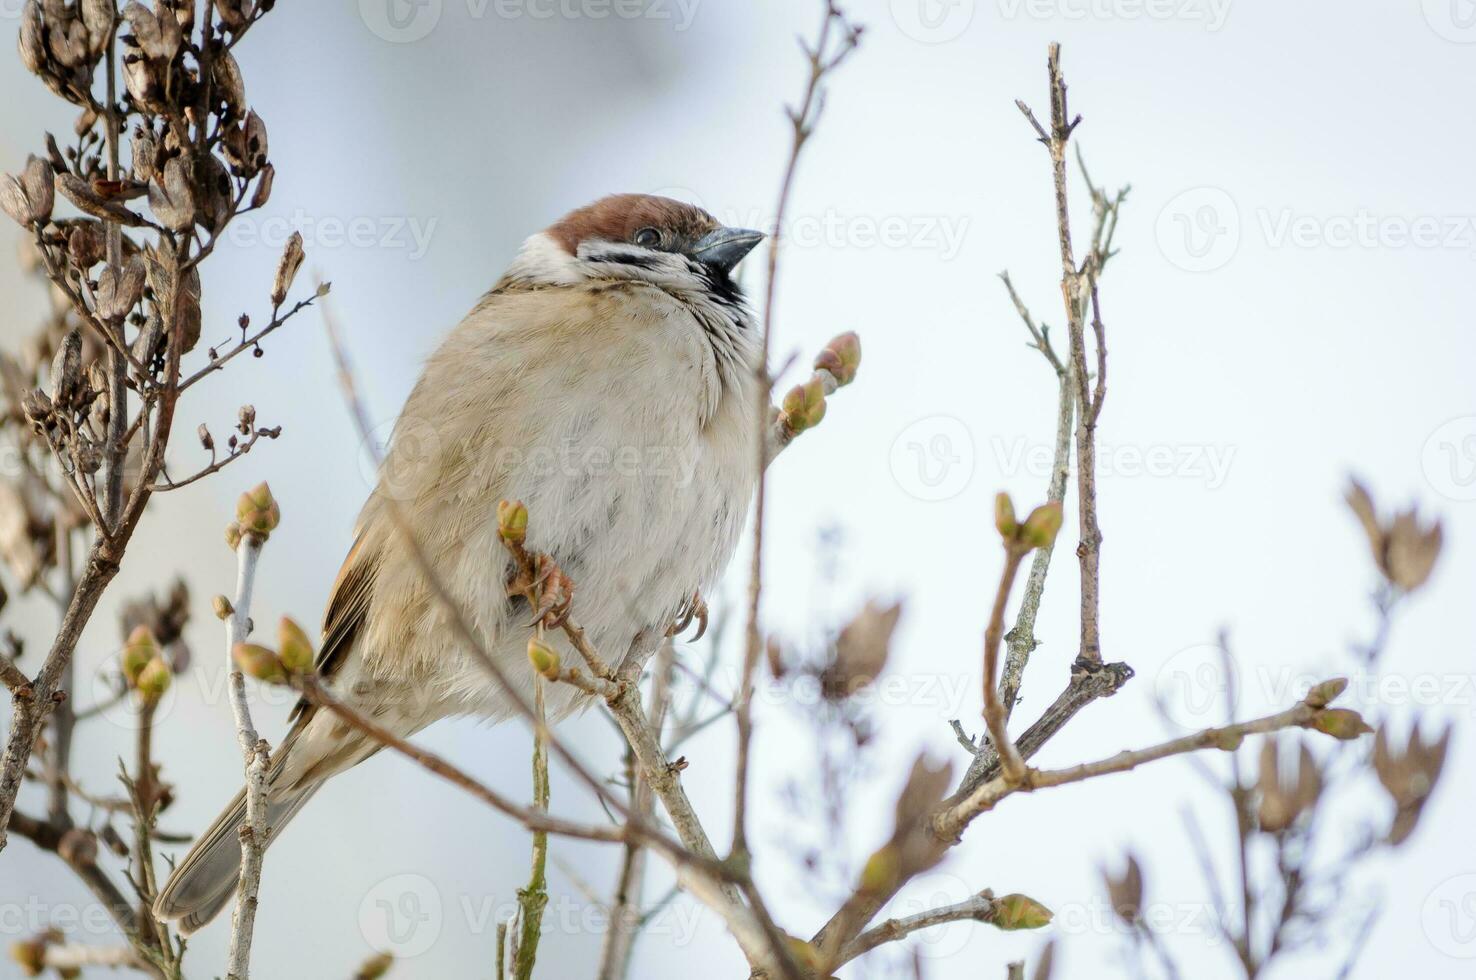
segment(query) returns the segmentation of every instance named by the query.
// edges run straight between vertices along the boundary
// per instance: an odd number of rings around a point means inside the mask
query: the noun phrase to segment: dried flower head
[[[1351,480],[1344,498],[1365,530],[1376,565],[1387,580],[1400,591],[1409,592],[1421,587],[1428,579],[1442,548],[1443,534],[1441,523],[1437,520],[1429,525],[1422,524],[1414,506],[1399,512],[1390,520],[1380,521],[1369,491],[1358,480]]]
[[[1388,842],[1396,846],[1407,840],[1417,826],[1422,811],[1440,778],[1453,730],[1448,725],[1435,741],[1424,742],[1417,726],[1411,729],[1406,746],[1401,751],[1391,743],[1391,736],[1387,726],[1382,726],[1375,736],[1373,765],[1380,782],[1394,801],[1396,809],[1395,816],[1387,836]]]

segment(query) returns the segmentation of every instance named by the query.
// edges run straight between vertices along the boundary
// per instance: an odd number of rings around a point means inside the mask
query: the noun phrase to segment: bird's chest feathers
[[[730,380],[702,324],[683,306],[652,289],[612,289],[589,297],[598,307],[586,322],[599,323],[598,341],[543,393],[547,442],[514,470],[515,494],[528,504],[541,539],[529,543],[554,554],[579,585],[586,621],[622,620],[619,610],[646,606],[651,616],[695,587],[710,584],[730,557],[746,514],[756,463],[756,410],[749,377]]]

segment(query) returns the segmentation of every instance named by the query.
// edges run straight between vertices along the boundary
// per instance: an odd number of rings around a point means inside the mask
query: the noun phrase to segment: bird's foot
[[[709,622],[709,609],[699,590],[695,592],[684,602],[678,612],[676,621],[668,628],[667,636],[672,637],[679,635],[688,629],[695,619],[698,623],[698,632],[691,638],[691,642],[701,639],[707,630]]]
[[[507,584],[507,595],[512,596],[524,596],[534,607],[535,613],[529,625],[541,625],[549,629],[559,629],[568,618],[572,609],[574,582],[561,568],[550,554],[539,552],[528,552],[528,562],[518,569]]]

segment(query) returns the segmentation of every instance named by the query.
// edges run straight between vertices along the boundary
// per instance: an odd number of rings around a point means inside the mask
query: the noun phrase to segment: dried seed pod
[[[135,134],[131,142],[132,165],[134,178],[142,182],[149,182],[157,173],[158,146],[150,133],[140,131]]]
[[[144,224],[142,218],[119,203],[107,200],[96,193],[88,182],[68,173],[59,173],[55,179],[55,188],[77,208],[90,216],[107,220],[117,221],[123,224],[136,227]]]
[[[1113,911],[1124,923],[1131,926],[1141,920],[1144,888],[1141,868],[1134,855],[1129,852],[1123,873],[1119,876],[1115,876],[1104,870],[1103,875]]]
[[[99,318],[112,322],[120,321],[134,308],[142,297],[146,274],[143,263],[136,256],[127,263],[118,275],[110,268],[103,270],[98,279],[98,286],[95,294],[97,307],[96,312]]]
[[[116,5],[114,0],[79,0],[81,20],[87,29],[89,50],[94,60],[103,54],[112,29],[113,19],[116,15]]]
[[[8,174],[0,175],[0,207],[14,220],[26,227],[49,220],[54,206],[54,170],[46,160],[33,155],[28,158],[25,170],[18,176]]]
[[[51,378],[54,403],[59,407],[70,408],[75,406],[84,391],[82,364],[82,342],[80,332],[74,328],[65,335],[59,345],[52,364]]]
[[[28,0],[22,9],[18,43],[18,49],[23,65],[34,74],[44,77],[47,73],[46,68],[47,57],[45,47],[45,28],[40,7],[36,0]]]
[[[258,177],[257,185],[250,203],[252,209],[260,208],[268,202],[271,194],[275,173],[274,168],[269,162],[261,171]]]
[[[890,644],[902,610],[900,601],[885,605],[869,600],[860,612],[841,631],[836,641],[834,657],[820,674],[821,691],[829,700],[839,700],[850,697],[875,680],[883,670],[889,655]]]
[[[216,54],[212,69],[216,95],[224,102],[229,116],[240,117],[245,109],[246,98],[243,75],[237,62],[229,51],[222,50]]]
[[[173,157],[165,164],[162,175],[157,174],[149,184],[148,196],[150,208],[160,223],[177,232],[187,232],[195,222],[196,202],[188,163],[182,157]]]
[[[275,275],[271,298],[274,307],[278,307],[284,302],[294,280],[305,258],[302,235],[295,231],[286,244]]]
[[[89,221],[74,227],[68,235],[68,253],[77,267],[85,272],[102,260],[105,252],[105,244],[103,236],[97,224]]]

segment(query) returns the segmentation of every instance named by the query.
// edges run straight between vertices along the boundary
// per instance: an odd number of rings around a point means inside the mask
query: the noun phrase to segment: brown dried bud
[[[1260,795],[1258,818],[1260,828],[1267,833],[1279,833],[1287,829],[1304,813],[1308,812],[1316,803],[1322,792],[1321,772],[1308,748],[1298,742],[1297,765],[1294,771],[1282,772],[1278,740],[1268,737],[1262,744],[1258,788]]]
[[[98,851],[97,839],[91,832],[74,827],[63,834],[57,845],[57,854],[72,867],[80,867],[95,863]]]
[[[286,244],[276,272],[271,298],[274,307],[279,307],[284,301],[305,258],[302,235],[295,231]]]
[[[202,446],[205,450],[213,452],[215,447],[214,439],[205,423],[200,423],[197,429],[197,435]]]
[[[46,969],[45,954],[50,934],[44,934],[34,939],[13,942],[10,947],[10,956],[26,977],[40,977]]]
[[[1131,926],[1141,920],[1144,888],[1141,868],[1134,855],[1129,852],[1123,873],[1118,877],[1104,870],[1103,875],[1113,911],[1125,923]]]
[[[234,607],[230,600],[224,595],[218,594],[212,598],[212,610],[219,620],[224,621],[228,619],[234,612]]]
[[[353,980],[380,980],[388,974],[394,963],[394,957],[388,953],[380,953],[370,957],[361,965],[355,975]]]
[[[902,611],[901,602],[884,605],[869,600],[858,615],[841,630],[836,642],[834,658],[820,675],[822,694],[832,700],[840,700],[851,696],[877,678],[883,670],[888,657],[891,640]]]
[[[1344,498],[1365,530],[1377,567],[1391,584],[1402,591],[1409,592],[1421,587],[1428,579],[1443,547],[1443,531],[1439,520],[1428,526],[1421,526],[1416,509],[1412,507],[1395,515],[1392,521],[1380,521],[1369,491],[1356,480],[1351,480]]]
[[[1396,847],[1406,841],[1416,829],[1422,810],[1439,781],[1453,731],[1448,725],[1436,741],[1425,743],[1417,727],[1411,729],[1406,747],[1401,753],[1391,745],[1387,726],[1380,728],[1376,735],[1373,756],[1373,765],[1380,782],[1393,800],[1396,808],[1394,820],[1387,835],[1388,842]]]

